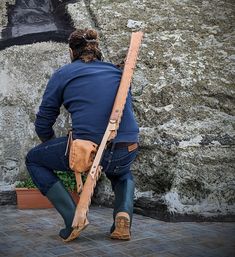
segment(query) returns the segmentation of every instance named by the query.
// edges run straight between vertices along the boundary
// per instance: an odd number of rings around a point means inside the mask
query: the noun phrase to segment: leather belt
[[[134,150],[138,147],[138,143],[134,142],[117,142],[119,143],[115,143],[114,149],[119,149],[128,147],[129,152],[130,152]],[[113,147],[113,143],[111,143],[107,145],[108,150],[109,149]]]

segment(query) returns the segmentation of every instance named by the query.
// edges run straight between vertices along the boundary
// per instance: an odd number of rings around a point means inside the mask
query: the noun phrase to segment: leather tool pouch
[[[90,167],[91,167],[97,151],[98,145],[95,143],[91,141],[87,140],[77,139],[73,140],[72,137],[72,131],[70,131],[69,134],[68,142],[66,152],[66,154],[69,148],[69,163],[70,169],[74,171],[76,173],[81,173],[89,171]]]
[[[76,139],[71,141],[70,145],[69,162],[70,168],[75,172],[83,173],[84,172],[89,171],[90,167],[91,167],[97,151],[97,147],[98,145],[91,141],[87,140]]]

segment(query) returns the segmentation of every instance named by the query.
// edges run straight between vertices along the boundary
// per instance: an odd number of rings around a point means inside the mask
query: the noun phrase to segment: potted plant
[[[32,178],[28,178],[23,181],[21,181],[16,185],[17,205],[19,209],[24,209],[45,208],[52,208],[53,206],[49,200],[44,196],[41,193],[36,187],[31,179]],[[76,182],[75,177],[73,173],[63,172],[60,171],[56,173],[71,194],[73,198],[76,203],[79,201],[79,197],[76,191]]]

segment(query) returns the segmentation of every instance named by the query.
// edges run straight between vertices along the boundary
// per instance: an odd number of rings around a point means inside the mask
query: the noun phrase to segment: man
[[[96,30],[86,29],[84,30],[77,30],[72,33],[69,38],[69,49],[72,62],[57,70],[50,79],[45,91],[43,97],[35,122],[35,129],[37,134],[43,143],[30,150],[26,158],[26,166],[33,181],[39,189],[51,202],[64,219],[65,224],[65,228],[60,230],[59,236],[65,240],[69,237],[72,231],[71,227],[76,207],[72,198],[54,172],[54,170],[60,170],[72,172],[69,166],[69,156],[65,154],[68,137],[64,137],[56,138],[52,127],[56,120],[60,112],[61,104],[65,107],[71,115],[72,121],[72,131],[73,139],[78,139],[89,140],[99,145],[108,123],[114,101],[121,79],[122,71],[113,64],[101,61],[101,53],[98,46],[98,36]],[[129,92],[123,115],[116,138],[109,143],[102,158],[101,164],[106,175],[110,181],[115,195],[115,201],[113,214],[114,222],[111,228],[111,238],[115,239],[130,240],[130,229],[132,220],[133,208],[134,183],[130,167],[136,156],[137,150],[138,134],[139,130],[133,114],[131,99],[131,93]]]

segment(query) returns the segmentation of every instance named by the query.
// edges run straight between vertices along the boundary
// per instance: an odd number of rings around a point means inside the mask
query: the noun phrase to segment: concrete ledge
[[[0,190],[0,205],[16,205],[16,195],[15,191],[3,191],[1,192]]]
[[[220,215],[207,217],[200,215],[192,214],[194,215],[184,214],[172,214],[167,210],[167,206],[162,202],[151,201],[147,199],[143,198],[139,198],[135,203],[134,209],[134,213],[139,214],[156,219],[169,222],[190,222],[194,221],[199,222],[235,222],[235,215]],[[0,192],[0,205],[16,205],[16,195],[15,191],[4,191]],[[111,207],[112,209],[112,204],[102,204],[102,206]],[[92,201],[93,205],[100,205],[96,202]]]
[[[167,206],[161,201],[152,201],[144,197],[140,197],[135,203],[134,210],[135,213],[139,214],[160,220],[164,221],[173,222],[190,222],[194,221],[199,222],[234,222],[235,220],[235,215],[231,214],[225,215],[221,215],[205,216],[197,214],[187,214],[171,213],[167,210]]]

